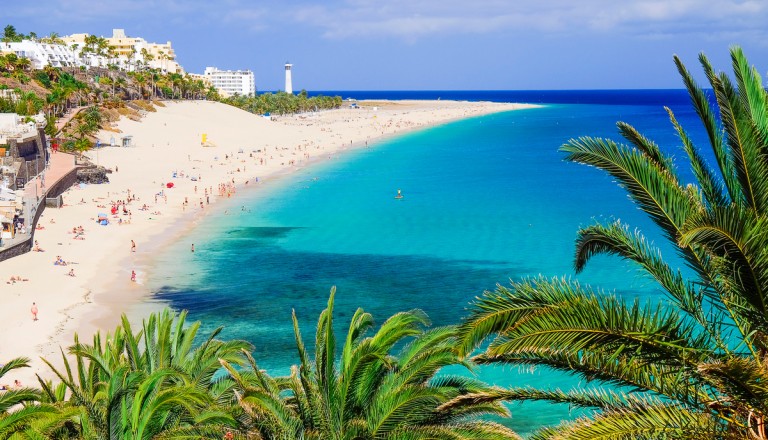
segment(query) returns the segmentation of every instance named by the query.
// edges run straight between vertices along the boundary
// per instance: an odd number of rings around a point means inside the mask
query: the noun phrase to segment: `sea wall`
[[[9,139],[8,143],[9,155],[7,166],[14,162],[19,164],[15,180],[10,182],[12,189],[17,189],[22,186],[34,176],[38,174],[40,170],[44,169],[47,162],[46,151],[46,147],[47,139],[44,131],[41,127],[33,136],[29,136],[19,139]]]
[[[77,174],[78,168],[74,168],[51,185],[42,196],[37,201],[33,198],[27,198],[26,203],[31,204],[28,213],[32,221],[26,221],[30,231],[29,236],[13,243],[0,249],[0,262],[23,254],[31,251],[34,241],[34,235],[38,221],[46,207],[46,199],[58,197],[77,182]]]

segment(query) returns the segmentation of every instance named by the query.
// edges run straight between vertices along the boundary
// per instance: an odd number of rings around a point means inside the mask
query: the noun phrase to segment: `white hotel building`
[[[20,42],[4,42],[0,43],[0,53],[15,53],[18,57],[29,59],[33,69],[41,69],[46,66],[61,67],[73,67],[81,65],[82,63],[75,51],[65,45],[57,44],[49,44],[28,40],[24,40]]]
[[[107,44],[113,51],[112,55],[98,55],[84,51],[85,41],[89,34],[83,33],[60,37],[64,44],[53,44],[30,40],[24,40],[20,42],[0,42],[0,53],[14,53],[20,57],[29,59],[33,69],[41,69],[46,66],[61,67],[105,67],[110,64],[114,64],[125,70],[135,70],[140,67],[148,67],[161,70],[165,72],[184,73],[183,69],[176,60],[176,56],[170,41],[163,43],[152,43],[138,37],[127,37],[123,29],[113,29],[113,35],[105,39]],[[150,59],[145,59],[144,53],[150,56]]]
[[[256,91],[254,73],[249,70],[239,70],[235,71],[227,70],[220,70],[214,67],[205,67],[204,76],[209,80],[211,85],[216,88],[219,93],[223,95],[229,96],[237,94],[243,96],[254,96]]]

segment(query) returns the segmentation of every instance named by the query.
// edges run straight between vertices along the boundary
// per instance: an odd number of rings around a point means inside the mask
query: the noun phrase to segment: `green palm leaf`
[[[680,235],[680,229],[688,216],[692,213],[691,198],[670,173],[663,169],[651,158],[639,150],[629,148],[611,141],[597,138],[584,137],[577,139],[572,139],[560,148],[566,154],[566,160],[596,167],[605,171],[615,178],[621,186],[625,188],[632,199],[662,230],[668,238],[674,240]]]
[[[530,438],[538,440],[548,439],[567,440],[633,440],[669,438],[676,439],[730,438],[722,427],[715,419],[705,414],[688,410],[676,405],[659,402],[655,404],[637,403],[627,408],[606,411],[592,417],[587,417],[553,428],[545,429]]]
[[[533,438],[573,439],[714,438],[767,438],[768,393],[765,361],[768,357],[768,110],[768,98],[756,69],[750,66],[740,48],[731,51],[735,82],[724,73],[716,73],[705,56],[699,58],[720,112],[716,115],[707,95],[676,56],[675,61],[694,107],[707,133],[717,166],[713,171],[669,108],[670,119],[690,163],[696,183],[683,186],[676,175],[673,161],[652,142],[628,124],[619,123],[620,132],[632,146],[587,137],[571,140],[561,148],[568,160],[596,167],[611,175],[657,226],[694,271],[690,275],[665,263],[659,249],[621,223],[592,225],[578,231],[575,266],[578,273],[597,254],[613,255],[633,262],[655,281],[672,302],[652,305],[625,300],[563,280],[530,279],[486,293],[471,306],[470,314],[460,326],[460,353],[466,356],[491,337],[482,354],[472,358],[476,363],[550,367],[580,377],[598,388],[594,391],[537,390],[528,388],[494,389],[457,396],[442,406],[493,403],[504,400],[545,400],[596,409],[593,415],[538,432]],[[610,394],[605,387],[620,387]]]
[[[737,189],[738,185],[730,156],[730,151],[724,139],[707,95],[695,81],[690,73],[676,54],[673,59],[687,89],[693,105],[706,131],[723,180],[726,184],[725,187],[728,192],[728,199],[732,201],[738,198]],[[713,77],[713,70],[707,58],[701,53],[699,60],[708,77]]]
[[[683,148],[687,155],[691,164],[692,170],[697,182],[701,186],[701,190],[709,207],[716,207],[725,206],[730,202],[729,195],[725,193],[722,182],[717,178],[715,173],[709,166],[699,150],[694,145],[685,129],[680,125],[671,109],[665,108],[675,129],[683,144]]]

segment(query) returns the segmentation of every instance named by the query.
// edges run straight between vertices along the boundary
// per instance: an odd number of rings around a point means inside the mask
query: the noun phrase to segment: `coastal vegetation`
[[[734,79],[715,71],[704,54],[699,59],[713,92],[703,91],[677,56],[675,62],[699,117],[705,128],[716,164],[709,164],[704,150],[696,146],[668,108],[671,123],[681,142],[696,182],[684,183],[671,155],[663,154],[657,145],[624,122],[617,125],[627,144],[590,137],[573,138],[561,148],[569,161],[599,168],[616,180],[638,207],[652,219],[690,270],[675,269],[663,259],[659,248],[620,221],[580,228],[576,242],[575,267],[578,273],[597,255],[608,254],[633,262],[667,294],[663,304],[645,303],[590,289],[572,280],[539,278],[519,281],[485,294],[472,305],[471,314],[461,326],[462,354],[470,354],[485,341],[491,341],[473,360],[478,363],[547,367],[580,377],[589,386],[567,391],[517,387],[457,398],[450,404],[463,404],[465,399],[481,402],[504,400],[539,400],[564,403],[594,411],[591,415],[540,431],[534,438],[582,439],[593,438],[767,438],[766,355],[768,351],[768,171],[768,119],[765,113],[768,97],[755,68],[750,66],[739,47],[731,50]]]
[[[0,438],[95,439],[350,439],[463,439],[482,440],[517,439],[515,433],[502,425],[480,418],[484,415],[508,416],[508,411],[500,402],[478,402],[467,400],[447,407],[447,403],[469,395],[490,393],[492,389],[476,379],[441,373],[448,366],[471,368],[472,362],[459,357],[455,348],[458,341],[455,326],[429,328],[428,316],[418,310],[395,314],[374,330],[374,317],[359,308],[352,317],[339,354],[333,321],[334,289],[318,320],[313,360],[303,342],[296,315],[292,316],[299,362],[287,377],[272,377],[258,368],[248,341],[219,341],[220,328],[205,336],[198,334],[200,323],[187,324],[185,311],[178,315],[168,310],[150,315],[136,331],[125,316],[112,334],[95,335],[90,345],[78,340],[63,353],[59,369],[46,360],[59,382],[40,380],[40,389],[16,388],[0,393]],[[0,380],[6,372],[27,366],[27,359],[14,359],[0,369]]]
[[[4,27],[3,31],[3,35],[0,39],[0,41],[5,42],[20,42],[25,39],[37,39],[37,35],[34,31],[27,35],[18,32],[14,26],[9,24]]]
[[[258,94],[255,96],[242,96],[238,95],[222,99],[221,101],[228,104],[256,114],[278,114],[283,115],[338,108],[342,105],[342,98],[339,96],[323,96],[321,95],[309,97],[305,89],[295,95],[283,92]]]

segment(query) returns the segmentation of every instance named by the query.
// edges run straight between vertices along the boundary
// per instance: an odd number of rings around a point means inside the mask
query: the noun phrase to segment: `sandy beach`
[[[453,120],[490,113],[532,107],[528,105],[445,101],[359,101],[360,109],[347,108],[300,115],[265,118],[219,103],[200,101],[166,102],[138,122],[123,118],[116,124],[120,132],[100,131],[100,143],[108,145],[112,137],[132,136],[132,148],[106,147],[87,154],[93,162],[111,169],[109,184],[75,186],[64,194],[65,207],[45,209],[34,236],[43,252],[32,252],[0,263],[1,304],[0,311],[0,363],[21,355],[32,359],[32,368],[15,371],[4,379],[8,382],[18,379],[25,384],[36,385],[35,373],[46,379],[54,376],[41,357],[60,365],[60,350],[72,344],[74,333],[88,343],[96,330],[109,331],[119,322],[120,315],[151,294],[144,286],[151,271],[147,264],[153,251],[182,235],[221,198],[238,197],[238,191],[278,177],[318,160],[328,160],[350,148],[376,148],[375,143],[385,137]],[[96,223],[99,213],[106,213],[110,223],[104,227]],[[34,322],[31,309],[34,301],[40,313]],[[58,256],[68,264],[54,265]],[[9,283],[12,276],[27,280]],[[112,206],[118,206],[118,213],[111,213]],[[130,318],[140,320],[135,311]],[[200,145],[205,134],[207,145]]]

